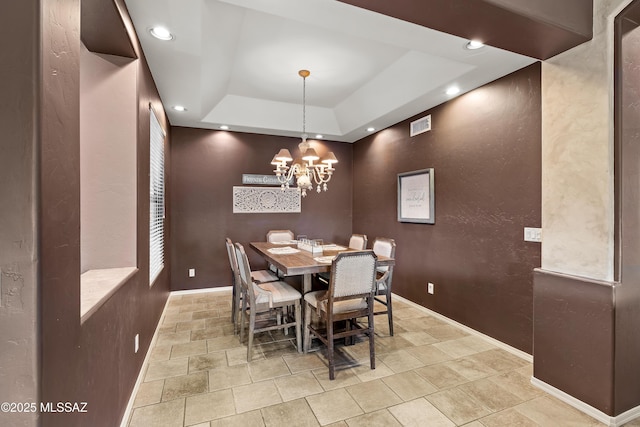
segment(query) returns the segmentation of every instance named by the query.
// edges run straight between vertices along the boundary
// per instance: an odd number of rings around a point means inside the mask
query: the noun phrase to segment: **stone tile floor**
[[[285,335],[280,331],[256,335],[252,362],[246,363],[246,348],[233,333],[230,317],[230,291],[171,295],[139,387],[129,419],[128,426],[195,426],[199,427],[230,426],[443,426],[493,427],[508,426],[597,426],[602,424],[531,385],[532,364],[475,336],[402,302],[394,303],[395,337],[389,337],[386,316],[376,316],[376,370],[371,370],[368,363],[368,341],[362,341],[350,346],[338,346],[340,366],[334,381],[330,381],[323,349],[318,343],[309,354],[297,354],[293,335]]]

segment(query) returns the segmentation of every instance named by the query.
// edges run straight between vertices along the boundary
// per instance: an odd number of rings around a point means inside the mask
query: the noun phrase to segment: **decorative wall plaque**
[[[233,186],[233,213],[301,213],[301,194],[297,189],[293,188],[283,190],[279,187],[270,187],[266,188],[254,187],[245,187]]]
[[[281,184],[278,180],[278,176],[271,174],[273,175],[248,174],[242,174],[242,185],[261,185],[278,186]],[[290,182],[290,185],[293,185],[293,178]]]

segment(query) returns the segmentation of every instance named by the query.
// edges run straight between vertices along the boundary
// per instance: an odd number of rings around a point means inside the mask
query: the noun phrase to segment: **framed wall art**
[[[429,168],[420,170],[398,174],[398,196],[397,213],[399,222],[435,224],[434,183],[434,168]]]

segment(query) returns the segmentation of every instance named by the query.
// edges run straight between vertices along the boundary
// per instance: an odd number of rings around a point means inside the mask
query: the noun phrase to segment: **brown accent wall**
[[[450,34],[469,39],[478,39],[489,45],[540,59],[547,59],[591,39],[593,22],[593,0],[539,0],[535,1],[525,0],[408,0],[392,2],[387,0],[339,0],[345,3],[364,8]]]
[[[614,296],[616,291],[613,284],[539,270],[535,272],[534,301],[534,377],[608,414],[613,416],[613,386],[612,377],[614,369],[613,351],[614,339]]]
[[[159,119],[168,131],[168,125],[158,94],[134,33],[128,34],[136,46],[138,61],[137,199],[137,264],[139,271],[112,296],[84,323],[80,325],[80,211],[79,136],[80,1],[41,0],[42,12],[42,50],[32,54],[42,56],[42,87],[40,105],[39,147],[40,165],[39,219],[36,226],[40,233],[40,299],[41,303],[40,338],[42,344],[41,375],[38,380],[42,386],[41,400],[47,402],[87,402],[87,413],[45,413],[40,416],[42,425],[53,426],[119,425],[168,294],[169,263],[152,288],[148,283],[149,202],[148,198],[149,118],[148,108],[150,101],[160,113]],[[106,31],[121,31],[132,26],[125,14],[124,23]],[[140,333],[140,352],[134,353],[134,335]],[[117,0],[119,6],[125,10],[122,1]]]
[[[541,185],[541,66],[537,63],[355,143],[354,148],[354,183],[353,232],[367,234],[371,242],[377,236],[394,238],[397,244],[394,292],[521,350],[532,353],[532,270],[540,265],[540,243],[523,242],[523,227],[540,227]],[[435,225],[397,223],[397,173],[433,167],[435,174]],[[412,138],[409,134],[409,122],[431,113],[432,130]],[[435,283],[435,295],[426,294],[427,282]]]
[[[38,0],[25,0],[12,3],[11,13],[0,12],[0,25],[3,29],[4,37],[0,38],[3,65],[0,69],[0,92],[3,98],[0,104],[0,127],[2,134],[0,145],[0,402],[36,402],[40,400],[38,376],[39,369],[38,308],[38,264],[37,229],[33,227],[37,217],[37,195],[36,191],[37,175],[37,121],[39,62],[35,53],[38,49],[39,17]],[[11,413],[1,413],[0,424],[15,426],[32,426],[37,424],[37,414]]]
[[[351,233],[352,211],[352,145],[328,141],[312,141],[312,145],[321,156],[326,151],[333,151],[338,159],[337,169],[329,185],[329,190],[320,194],[313,192],[302,199],[302,213],[272,214],[233,214],[232,186],[242,186],[242,174],[274,174],[270,161],[280,148],[288,148],[295,157],[301,139],[244,133],[173,127],[171,149],[171,205],[173,214],[171,222],[171,290],[227,286],[231,285],[231,273],[224,243],[226,236],[245,245],[252,241],[265,241],[268,229],[291,229],[294,233],[346,244]],[[264,267],[266,263],[246,246],[252,268]],[[188,268],[196,268],[195,278],[188,278]]]
[[[638,77],[638,69],[640,61],[640,1],[635,1],[616,19],[616,69],[621,71],[620,78],[616,82],[616,161],[617,239],[616,249],[620,284],[615,288],[615,322],[616,326],[614,354],[615,360],[615,396],[614,403],[615,413],[619,414],[640,405],[640,337],[638,333],[640,329],[640,224],[638,216],[640,209],[640,196],[638,192],[638,180],[640,176],[640,81]]]

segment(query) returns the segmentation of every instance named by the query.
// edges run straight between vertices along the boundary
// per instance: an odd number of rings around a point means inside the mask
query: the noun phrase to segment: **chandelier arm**
[[[294,167],[283,166],[285,167],[278,166],[275,171],[278,182],[288,188],[291,180],[294,174]]]
[[[314,178],[315,182],[319,185],[328,183],[330,180],[332,176],[332,170],[325,170],[321,172],[318,168],[314,168],[313,171]]]

